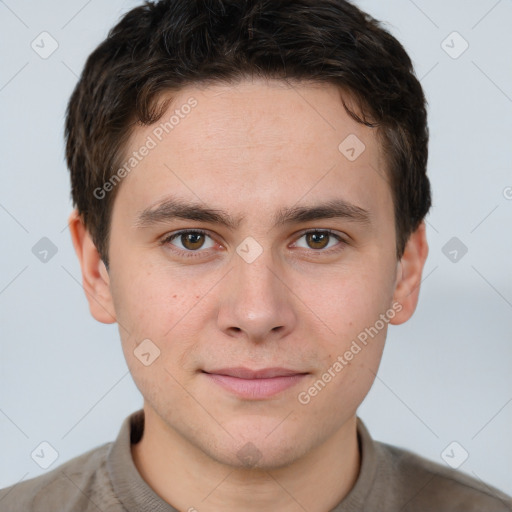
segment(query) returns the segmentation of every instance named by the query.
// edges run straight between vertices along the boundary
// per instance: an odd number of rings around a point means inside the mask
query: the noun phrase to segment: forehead
[[[124,178],[119,194],[134,207],[146,207],[171,194],[225,208],[229,203],[239,214],[251,206],[248,202],[257,199],[259,208],[270,207],[274,212],[279,206],[300,202],[305,203],[342,197],[355,201],[364,209],[387,208],[390,192],[381,156],[381,149],[375,131],[355,121],[345,110],[339,88],[331,84],[307,83],[289,83],[279,80],[253,79],[234,84],[194,85],[168,95],[170,102],[164,115],[154,125],[137,127],[130,138],[126,152],[126,160],[145,146],[150,147]],[[345,102],[351,105],[351,98],[344,93]]]

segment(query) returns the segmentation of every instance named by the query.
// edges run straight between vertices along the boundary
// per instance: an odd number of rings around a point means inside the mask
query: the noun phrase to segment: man
[[[66,124],[67,150],[75,209],[69,220],[92,316],[102,323],[117,322],[127,365],[144,398],[144,408],[126,419],[115,442],[98,447],[41,476],[1,491],[1,510],[46,511],[339,511],[510,511],[510,498],[487,484],[398,448],[373,441],[356,411],[372,385],[382,356],[388,325],[405,323],[416,309],[422,272],[428,251],[424,220],[432,202],[426,173],[428,133],[424,95],[404,48],[374,20],[344,0],[203,1],[165,0],[130,10],[89,58],[69,103]]]

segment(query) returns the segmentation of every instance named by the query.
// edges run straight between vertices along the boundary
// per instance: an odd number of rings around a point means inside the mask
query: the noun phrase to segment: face
[[[130,140],[126,158],[138,151],[137,164],[123,179],[113,206],[109,255],[109,288],[127,362],[147,407],[156,413],[162,425],[219,462],[243,467],[248,458],[269,469],[291,463],[333,436],[351,419],[372,385],[382,354],[388,324],[401,307],[394,302],[397,279],[393,204],[376,133],[348,117],[336,87],[256,80],[228,86],[188,87],[175,95],[167,113],[154,126],[138,127]],[[177,111],[169,129],[161,126]]]

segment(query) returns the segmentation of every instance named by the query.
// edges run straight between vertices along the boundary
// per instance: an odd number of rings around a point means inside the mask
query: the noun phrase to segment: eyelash
[[[328,235],[335,238],[340,242],[341,248],[338,245],[326,250],[319,250],[311,249],[312,253],[330,254],[342,250],[344,246],[348,244],[348,243],[343,237],[329,229],[308,229],[310,230],[303,231],[298,238],[299,239],[306,235],[313,233],[330,234]],[[197,234],[202,234],[211,238],[211,236],[207,231],[200,229],[189,230],[183,230],[175,232],[167,236],[161,241],[161,245],[166,245],[168,244],[172,246],[171,242],[178,237],[184,234],[188,234],[192,233]],[[186,251],[173,247],[172,250],[187,258],[202,257],[202,251],[200,249],[196,251]]]

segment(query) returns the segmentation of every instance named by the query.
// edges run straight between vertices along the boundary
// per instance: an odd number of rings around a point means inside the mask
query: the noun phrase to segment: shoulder
[[[462,472],[432,461],[405,449],[380,442],[375,442],[376,449],[380,456],[379,477],[391,487],[395,496],[403,496],[402,511],[431,510],[461,512],[480,512],[484,511],[501,512],[512,512],[512,498],[496,488],[491,486],[479,479]]]
[[[4,512],[22,511],[27,512],[40,512],[53,510],[61,512],[82,512],[97,511],[99,505],[102,511],[113,510],[121,510],[109,507],[118,504],[111,486],[106,466],[106,460],[112,441],[82,454],[39,476],[15,484],[0,490],[0,509]]]

